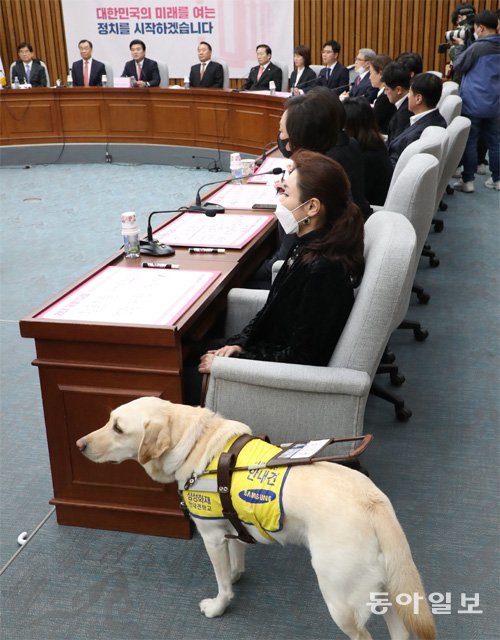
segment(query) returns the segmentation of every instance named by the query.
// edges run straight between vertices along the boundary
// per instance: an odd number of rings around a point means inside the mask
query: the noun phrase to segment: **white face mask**
[[[360,66],[360,67],[355,69],[355,71],[359,76],[367,70],[363,67],[365,66]]]
[[[299,224],[308,218],[308,216],[306,216],[300,220],[296,220],[296,219],[292,213],[309,202],[311,201],[309,200],[291,210],[286,207],[280,202],[277,205],[275,212],[275,214],[285,233],[288,234],[296,234],[299,229]]]

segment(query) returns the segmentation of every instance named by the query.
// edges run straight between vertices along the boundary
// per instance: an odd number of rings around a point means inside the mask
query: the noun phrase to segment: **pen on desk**
[[[223,254],[225,253],[225,249],[221,248],[189,248],[189,253],[199,253],[204,254],[202,253],[215,254]]]
[[[144,268],[148,268],[165,269],[179,269],[179,265],[177,264],[165,263],[164,264],[160,263],[148,263],[146,262],[142,264],[143,269]]]

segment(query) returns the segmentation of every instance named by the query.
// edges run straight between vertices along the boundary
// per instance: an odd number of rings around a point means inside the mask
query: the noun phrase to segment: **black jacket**
[[[317,82],[317,78],[315,72],[310,67],[306,67],[302,73],[302,74],[296,87],[305,91],[315,86]],[[297,75],[297,71],[295,68],[290,77],[289,88],[290,86],[290,92],[295,86],[295,84]]]
[[[384,146],[376,150],[363,150],[362,155],[364,163],[365,175],[365,194],[368,201],[371,205],[384,205],[386,199],[393,173],[393,167],[390,161],[387,149]]]
[[[330,76],[327,80],[328,71],[327,67],[322,68],[319,73],[317,85],[326,87],[330,89],[334,89],[338,90],[337,93],[341,93],[349,89],[349,70],[343,65],[337,62],[333,70],[330,74]],[[315,86],[312,82],[309,88]]]
[[[386,94],[384,93],[375,99],[373,106],[373,113],[381,133],[388,134],[389,123],[394,115],[396,114],[396,107],[388,99]]]
[[[89,86],[102,86],[102,76],[106,74],[105,64],[93,58],[90,71]],[[72,70],[73,86],[84,86],[84,77],[83,68],[84,62],[82,58],[72,64]]]
[[[425,115],[414,124],[409,126],[400,134],[390,142],[388,149],[391,162],[395,166],[399,157],[405,148],[414,141],[419,139],[424,129],[430,126],[436,126],[446,128],[447,124],[440,112],[437,109]]]
[[[247,359],[326,366],[329,361],[351,311],[354,301],[353,287],[340,264],[321,258],[310,264],[303,264],[301,257],[308,242],[322,232],[317,230],[295,240],[284,264],[271,287],[266,303],[249,324],[238,334],[224,341],[229,345],[237,344],[243,348],[245,352],[232,356]]]
[[[387,145],[389,145],[391,141],[402,133],[410,124],[409,117],[410,119],[410,113],[408,107],[408,97],[406,97],[404,101],[391,118],[388,125],[387,132],[388,136]]]
[[[158,66],[156,61],[144,57],[141,63],[141,74],[140,78],[137,78],[137,68],[135,60],[131,60],[126,63],[121,77],[133,77],[137,80],[148,82],[151,87],[159,86],[160,82],[160,75]]]
[[[29,83],[34,87],[47,87],[47,79],[45,70],[37,59],[33,59],[31,62]],[[11,85],[16,76],[21,84],[26,83],[26,72],[24,63],[19,59],[12,68],[11,73]]]
[[[212,60],[210,60],[209,64],[205,67],[205,71],[200,81],[200,75],[201,63],[192,66],[190,72],[189,78],[190,82],[190,87],[219,88],[223,88],[224,78],[224,72],[221,64]]]
[[[248,78],[242,86],[242,90],[269,90],[269,85],[270,81],[274,80],[277,91],[281,91],[282,83],[282,69],[271,62],[270,62],[258,80],[257,77],[259,72],[260,66],[252,67],[249,73]]]

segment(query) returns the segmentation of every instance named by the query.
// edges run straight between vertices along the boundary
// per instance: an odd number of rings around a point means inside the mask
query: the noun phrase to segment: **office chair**
[[[113,87],[114,85],[114,73],[112,65],[107,61],[101,60],[105,67],[106,76],[107,84],[108,87]]]
[[[327,436],[346,437],[362,435],[365,408],[371,385],[390,334],[400,322],[401,299],[408,299],[415,259],[416,235],[411,223],[401,214],[385,211],[374,213],[365,224],[365,272],[357,293],[353,308],[327,367],[215,357],[213,361],[205,406],[222,414],[249,424],[256,433],[268,433],[276,442]],[[229,294],[226,324],[226,336],[241,330],[262,306],[269,292],[260,290],[233,289]],[[407,410],[401,400],[395,411],[401,415]]]
[[[162,61],[157,61],[158,66],[160,74],[160,84],[159,86],[163,88],[167,88],[169,85],[169,71],[168,64]]]
[[[288,91],[289,83],[288,66],[287,64],[283,64],[274,60],[272,60],[273,63],[282,70],[282,83],[281,90],[282,92],[286,92]]]
[[[442,101],[438,108],[440,113],[446,121],[447,125],[449,125],[455,117],[461,115],[462,105],[462,99],[457,95],[447,95]]]
[[[224,79],[223,82],[223,89],[228,89],[230,84],[230,79],[229,68],[227,62],[222,59],[218,58],[212,58],[213,61],[219,63],[223,68]]]
[[[440,109],[442,104],[445,98],[449,95],[458,95],[459,91],[459,84],[453,81],[448,81],[443,83],[442,88],[442,93],[441,98],[437,106],[440,111]]]

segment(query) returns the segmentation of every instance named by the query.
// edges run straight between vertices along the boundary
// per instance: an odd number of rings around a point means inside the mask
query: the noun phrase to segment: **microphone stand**
[[[164,244],[159,241],[154,239],[153,236],[151,221],[152,216],[159,213],[176,213],[186,209],[182,206],[180,209],[172,210],[162,210],[154,211],[149,214],[147,226],[147,239],[140,241],[140,254],[159,256],[167,256],[174,255],[175,251],[171,246]]]

